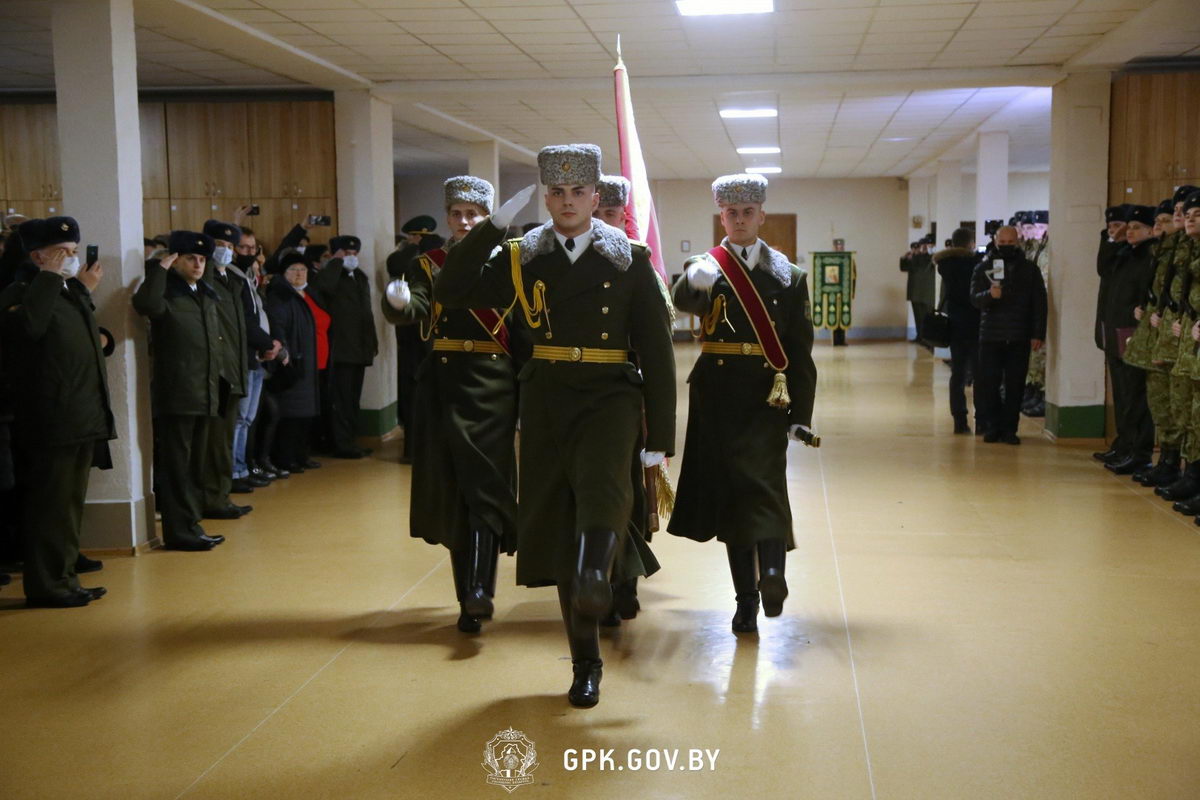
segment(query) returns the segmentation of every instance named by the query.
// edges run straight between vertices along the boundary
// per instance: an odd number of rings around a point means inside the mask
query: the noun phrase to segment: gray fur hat
[[[597,186],[599,194],[599,207],[623,207],[627,205],[631,187],[630,182],[622,176],[602,175]]]
[[[447,209],[453,204],[464,203],[470,203],[482,207],[488,215],[492,212],[495,191],[493,186],[486,180],[468,175],[450,177],[444,182],[445,198],[445,205]]]
[[[713,182],[712,189],[715,203],[719,206],[748,203],[765,204],[768,181],[762,175],[741,173],[723,176]]]
[[[538,154],[538,163],[540,174],[540,181],[544,186],[598,184],[601,177],[601,149],[593,144],[571,144],[544,147]]]

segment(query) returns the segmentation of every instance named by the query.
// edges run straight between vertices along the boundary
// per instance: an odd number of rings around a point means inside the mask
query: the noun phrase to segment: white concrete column
[[[937,223],[937,232],[933,250],[941,249],[944,241],[949,238],[962,220],[962,166],[960,160],[952,159],[938,160],[935,219]]]
[[[1073,73],[1053,87],[1051,116],[1049,319],[1046,387],[1047,393],[1046,429],[1054,437],[1103,437],[1105,387],[1103,355],[1095,348],[1092,337],[1099,279],[1095,269],[1097,231],[1104,226],[1103,211],[1107,201],[1110,82],[1109,72]]]
[[[487,180],[499,193],[500,189],[500,166],[498,141],[490,140],[468,143],[468,171],[470,175]],[[497,197],[495,202],[502,203],[506,198]]]
[[[929,232],[935,207],[932,196],[935,183],[930,177],[915,177],[908,180],[908,220],[907,239],[902,243],[897,243],[897,252],[906,252],[911,242],[921,239]],[[913,339],[916,334],[916,323],[910,303],[905,302],[905,312],[907,321],[905,339]],[[905,282],[907,276],[900,272],[898,279]],[[921,225],[913,225],[913,220],[920,217]]]
[[[976,235],[978,241],[984,241],[985,221],[992,219],[1006,219],[1008,203],[1009,135],[1007,131],[989,131],[978,134],[976,189],[975,203]]]
[[[117,351],[107,361],[108,382],[118,439],[110,444],[115,468],[92,472],[81,541],[83,549],[132,549],[154,536],[153,510],[149,505],[152,445],[146,324],[132,310],[129,297],[144,274],[141,168],[133,0],[61,0],[53,4],[52,36],[63,191],[63,212],[79,220],[83,245],[98,244],[105,275],[94,296],[99,324],[114,333]]]
[[[395,337],[378,309],[378,298],[387,282],[385,259],[395,246],[395,209],[393,127],[393,106],[371,95],[370,90],[335,91],[336,145],[339,233],[358,236],[362,241],[360,268],[366,269],[371,280],[379,353],[366,373],[361,403],[360,433],[377,437],[395,428],[397,391]]]

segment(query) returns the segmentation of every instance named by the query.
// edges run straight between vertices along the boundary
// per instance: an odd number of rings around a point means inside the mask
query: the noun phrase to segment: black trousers
[[[329,368],[329,391],[331,402],[331,423],[332,443],[335,450],[351,450],[357,448],[356,435],[365,366],[340,363],[332,363]]]
[[[206,466],[210,427],[223,424],[219,418],[188,415],[164,415],[155,418],[155,428],[158,440],[155,468],[156,476],[157,505],[162,517],[163,540],[168,545],[189,539],[204,532],[200,526],[203,510],[204,494],[203,477],[206,473]]]
[[[987,432],[1009,433],[1016,434],[1019,422],[1020,411],[1031,348],[1030,339],[1011,341],[982,341],[979,346],[978,367],[975,382],[977,408],[982,411]],[[1001,400],[1001,386],[1004,393]]]
[[[90,470],[95,454],[95,442],[65,446],[21,448],[18,477],[23,491],[22,534],[24,545],[24,592],[28,599],[47,599],[68,594],[80,586],[74,568],[78,556],[82,515]]]
[[[950,410],[954,418],[965,420],[968,414],[965,392],[965,388],[968,375],[975,376],[978,372],[979,341],[977,337],[968,338],[962,337],[952,339],[950,344],[951,362],[951,373],[949,381],[949,400]],[[976,426],[980,424],[981,418],[978,395],[974,401]]]
[[[412,457],[412,444],[415,439],[415,406],[416,378],[417,370],[426,353],[426,344],[421,341],[418,326],[396,326],[397,354],[397,374],[398,396],[397,408],[399,420],[404,429],[403,456]]]
[[[295,464],[303,464],[309,458],[309,436],[313,418],[306,417],[302,418],[286,417],[279,420],[276,432],[272,460],[274,464],[286,469]]]
[[[1145,371],[1129,365],[1119,358],[1109,357],[1107,359],[1113,395],[1115,421],[1117,434],[1112,446],[1117,452],[1150,461],[1154,444],[1154,426],[1147,401]]]
[[[916,340],[919,342],[923,341],[923,328],[926,315],[933,310],[931,306],[923,302],[911,301],[914,318],[914,324],[916,332]]]
[[[207,430],[208,437],[203,480],[203,508],[210,511],[222,509],[230,504],[229,494],[232,487],[233,463],[233,440],[237,419],[240,396],[231,394],[229,385],[223,379],[220,384],[220,395],[219,416],[212,419]]]

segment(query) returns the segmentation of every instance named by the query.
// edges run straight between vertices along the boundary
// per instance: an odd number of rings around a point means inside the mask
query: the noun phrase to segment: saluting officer
[[[711,187],[726,235],[720,246],[688,260],[672,292],[677,309],[702,318],[702,351],[690,376],[689,417],[675,507],[668,528],[669,533],[703,542],[716,538],[725,544],[738,607],[732,621],[733,632],[756,632],[760,598],[767,617],[780,616],[788,590],[785,577],[785,552],[794,548],[786,475],[786,455],[789,438],[818,444],[810,434],[817,375],[811,352],[814,337],[806,274],[758,237],[769,182],[760,175],[738,174],[718,178]]]
[[[30,259],[17,268],[13,282],[0,296],[0,333],[3,337],[5,379],[14,403],[13,440],[23,504],[20,527],[24,544],[24,590],[28,607],[79,607],[105,594],[104,587],[82,588],[76,573],[82,515],[91,466],[111,467],[106,442],[116,437],[106,381],[104,350],[112,345],[95,323],[91,294],[103,275],[99,263],[81,269],[77,253],[81,229],[72,217],[24,220],[19,229],[20,241]]]
[[[525,188],[451,250],[435,289],[435,299],[450,307],[514,307],[513,316],[523,320],[535,342],[531,360],[519,372],[521,433],[517,581],[526,586],[557,585],[570,644],[575,679],[567,696],[573,706],[590,707],[598,703],[601,674],[597,621],[611,608],[610,569],[626,538],[634,501],[630,471],[645,407],[647,466],[660,464],[674,447],[675,381],[670,315],[663,285],[650,262],[646,247],[592,216],[599,202],[596,187],[601,175],[599,147],[587,144],[546,147],[538,155],[541,182],[549,188],[544,200],[553,220],[503,244],[504,232],[536,188]],[[645,573],[639,558],[621,558],[624,575]],[[630,361],[635,352],[641,371]]]
[[[460,632],[479,632],[481,620],[492,619],[499,551],[511,554],[516,550],[516,489],[515,430],[517,410],[515,371],[502,309],[445,309],[432,297],[448,253],[493,210],[494,190],[489,182],[471,175],[448,178],[444,185],[447,222],[451,232],[450,241],[411,260],[402,277],[389,282],[382,307],[386,318],[395,325],[418,325],[421,340],[432,342],[431,351],[417,370],[410,519],[411,536],[449,548],[460,615],[457,624]]]

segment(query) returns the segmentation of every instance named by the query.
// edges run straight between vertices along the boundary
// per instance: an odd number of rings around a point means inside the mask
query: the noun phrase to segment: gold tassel
[[[777,372],[775,375],[773,385],[767,399],[768,405],[775,408],[785,409],[789,407],[791,402],[790,396],[787,389],[786,375],[782,372]]]
[[[675,500],[675,493],[669,482],[665,464],[660,464],[656,469],[656,490],[658,509],[658,516],[663,517],[669,517],[673,511]]]

